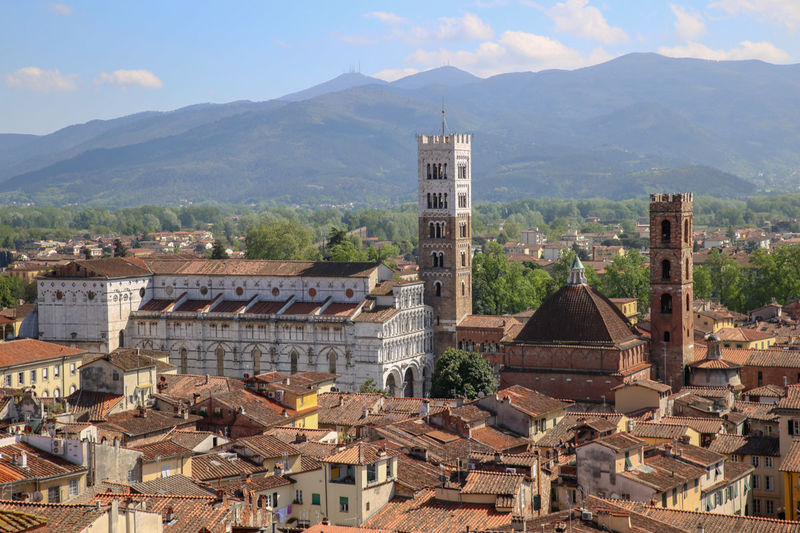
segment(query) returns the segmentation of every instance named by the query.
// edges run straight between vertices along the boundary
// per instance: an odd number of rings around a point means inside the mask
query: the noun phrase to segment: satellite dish
[[[35,492],[31,493],[30,498],[31,501],[36,503],[44,501],[43,500],[43,494],[40,490]]]

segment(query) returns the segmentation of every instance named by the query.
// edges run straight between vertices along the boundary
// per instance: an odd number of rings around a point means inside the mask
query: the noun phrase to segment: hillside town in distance
[[[0,343],[0,531],[240,533],[251,532],[566,532],[663,533],[800,532],[800,301],[769,301],[745,312],[722,305],[734,299],[730,282],[708,298],[710,279],[694,279],[702,266],[723,279],[728,264],[747,268],[753,255],[776,254],[800,243],[800,235],[772,227],[695,228],[695,196],[679,191],[649,194],[649,217],[620,224],[593,217],[577,221],[555,241],[536,228],[522,229],[517,242],[473,235],[472,136],[446,132],[417,136],[418,262],[402,256],[366,261],[246,259],[242,250],[220,244],[217,228],[136,235],[87,235],[64,241],[23,242],[7,253],[5,275],[31,285],[29,301],[0,310],[4,341]],[[524,263],[560,281],[535,309],[503,314],[473,314],[474,303],[488,291],[472,261],[492,248],[502,264]],[[598,290],[596,280],[621,275],[619,263],[633,251],[641,258],[641,292],[611,299]],[[359,242],[381,245],[359,228]],[[600,231],[578,231],[587,222]]]

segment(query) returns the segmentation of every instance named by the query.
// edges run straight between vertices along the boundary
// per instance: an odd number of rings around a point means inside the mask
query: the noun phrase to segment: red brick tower
[[[692,274],[693,262],[692,254],[693,248],[693,199],[691,193],[675,194],[650,194],[650,274],[651,318],[651,359],[654,369],[654,377],[672,386],[673,391],[678,391],[685,383],[685,367],[694,361],[693,288]]]
[[[434,354],[438,356],[448,347],[457,346],[456,327],[464,317],[472,313],[471,252],[471,138],[469,134],[444,134],[440,136],[418,135],[419,253],[420,279],[425,282],[425,303],[433,307]]]

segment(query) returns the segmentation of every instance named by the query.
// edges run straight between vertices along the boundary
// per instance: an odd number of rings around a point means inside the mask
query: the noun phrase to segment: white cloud
[[[778,24],[786,26],[791,31],[797,31],[800,26],[800,3],[796,0],[714,0],[709,3],[708,7],[722,10],[732,15],[745,14],[758,14],[772,20]]]
[[[95,80],[95,84],[113,84],[121,86],[137,85],[149,89],[157,89],[163,87],[163,82],[155,75],[151,71],[141,69],[139,70],[117,70],[112,73],[101,73]]]
[[[66,4],[53,2],[48,5],[49,9],[53,12],[60,15],[67,16],[71,15],[74,9]]]
[[[10,88],[28,89],[41,92],[66,91],[77,89],[77,75],[73,74],[62,74],[59,69],[47,70],[31,66],[16,70],[5,75],[5,84]]]
[[[385,81],[390,82],[419,72],[417,69],[408,67],[410,68],[385,69],[374,74],[372,76],[381,79]]]
[[[375,11],[364,14],[364,16],[370,18],[374,18],[379,20],[387,24],[403,24],[409,21],[403,17],[402,17],[390,12]]]
[[[687,57],[714,60],[747,60],[756,59],[771,63],[786,63],[791,61],[790,55],[785,51],[766,41],[757,42],[747,41],[741,41],[739,47],[726,50],[713,49],[700,43],[690,42],[685,45],[673,47],[659,47],[659,53],[666,56],[683,58]]]
[[[566,69],[577,68],[609,60],[611,56],[602,48],[598,48],[586,55],[577,50],[568,47],[562,43],[549,37],[516,31],[505,31],[497,41],[485,41],[474,51],[461,50],[457,51],[442,49],[437,51],[419,50],[405,59],[408,63],[429,67],[436,67],[448,64],[470,71],[479,76],[487,76],[510,71],[534,71],[546,69],[561,68]]]
[[[676,33],[679,39],[686,41],[690,41],[699,37],[706,32],[706,25],[701,14],[696,12],[690,12],[681,6],[672,4],[671,9],[676,18],[674,25]]]
[[[546,11],[556,24],[557,30],[584,38],[600,41],[606,44],[628,41],[630,36],[621,28],[610,26],[599,9],[588,5],[589,0],[565,0]]]
[[[476,15],[471,13],[466,13],[460,17],[447,17],[439,18],[437,22],[426,25],[416,25],[409,20],[393,13],[389,12],[376,11],[367,13],[363,16],[379,20],[386,26],[386,30],[380,39],[387,40],[402,40],[414,45],[420,45],[424,43],[447,41],[466,41],[491,39],[495,36],[493,29]],[[353,44],[373,44],[377,39],[364,36],[338,36],[341,40]]]
[[[481,20],[478,16],[467,12],[462,18],[440,18],[441,24],[438,30],[437,36],[439,40],[445,41],[452,40],[488,40],[494,38],[494,32],[492,28]]]

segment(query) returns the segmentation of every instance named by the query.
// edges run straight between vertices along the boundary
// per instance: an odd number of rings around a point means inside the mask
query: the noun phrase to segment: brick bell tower
[[[650,286],[651,308],[651,360],[656,378],[672,386],[673,391],[678,391],[686,383],[686,366],[694,361],[693,284],[693,238],[693,193],[674,194],[650,194]]]
[[[447,348],[457,346],[456,327],[465,316],[472,313],[471,236],[471,136],[467,134],[445,134],[445,126],[443,121],[442,136],[418,135],[419,272],[421,280],[425,282],[425,303],[433,307],[434,353],[437,357]]]

